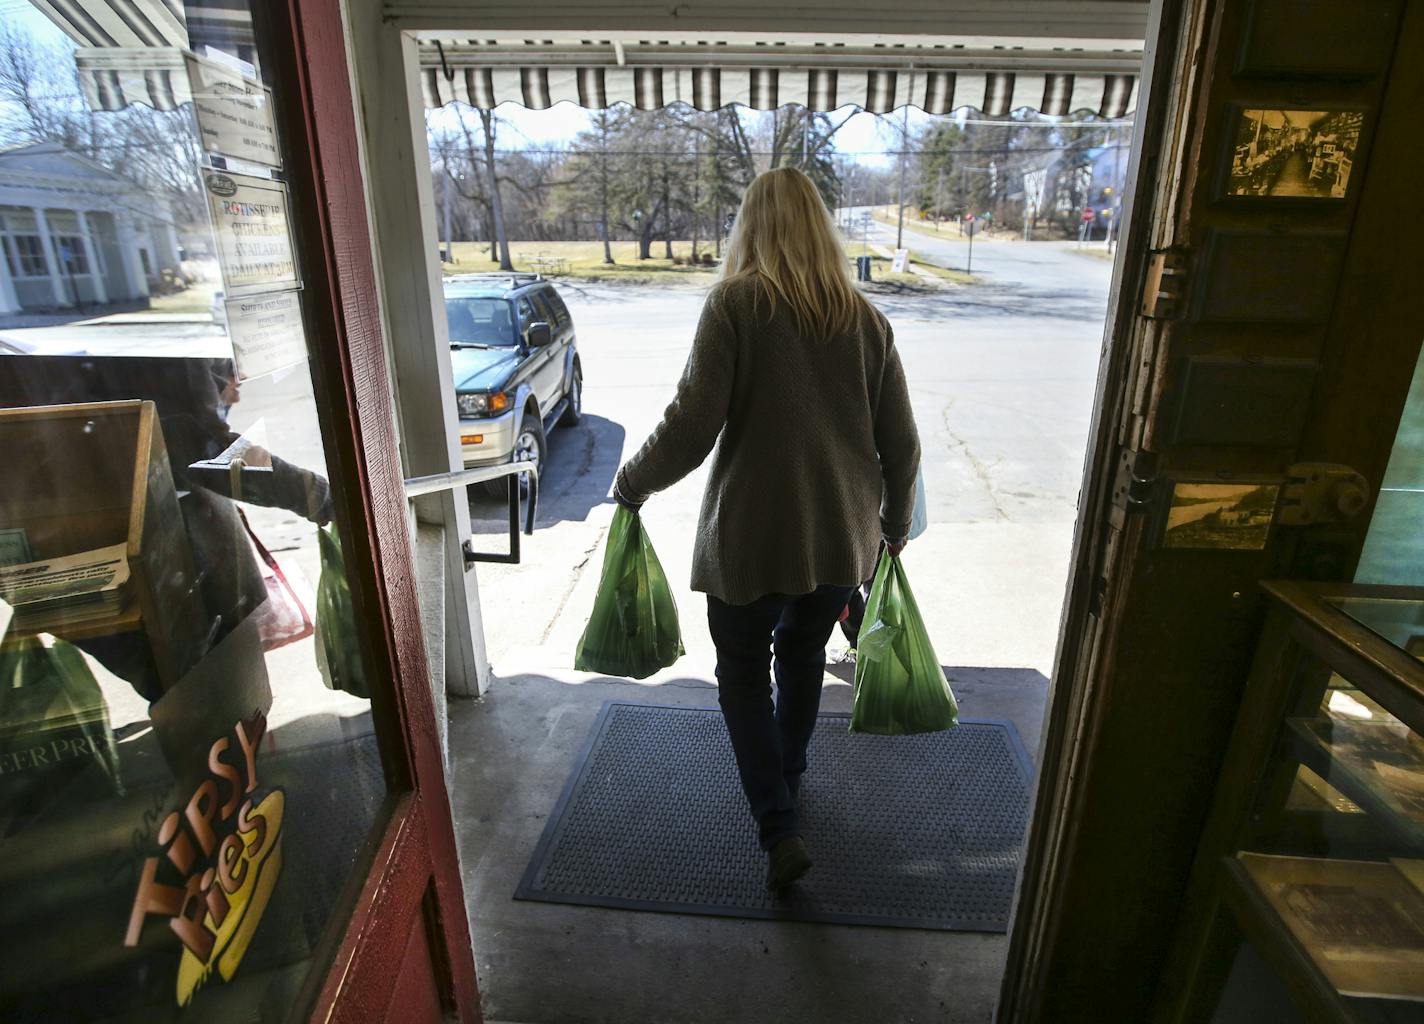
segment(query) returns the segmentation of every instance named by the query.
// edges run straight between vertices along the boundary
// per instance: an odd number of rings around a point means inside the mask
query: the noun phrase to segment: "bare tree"
[[[199,176],[202,152],[191,105],[172,110],[158,110],[143,104],[134,104],[121,111],[92,111],[84,96],[71,52],[41,44],[6,25],[0,28],[0,102],[7,114],[0,122],[0,146],[17,146],[50,142],[113,172],[116,176],[168,200],[177,226],[188,231],[202,231],[208,222]]]
[[[89,109],[84,99],[72,57],[62,49],[39,44],[7,24],[0,27],[0,100],[7,108],[7,115],[0,123],[0,145],[13,146],[55,141],[72,152],[97,160],[101,158],[102,125]]]
[[[466,104],[451,104],[459,132],[429,131],[432,149],[448,182],[463,199],[474,202],[487,211],[489,224],[488,232],[493,244],[491,256],[503,270],[512,270],[496,150],[496,130],[498,121],[490,110],[477,109],[481,138],[477,139]]]

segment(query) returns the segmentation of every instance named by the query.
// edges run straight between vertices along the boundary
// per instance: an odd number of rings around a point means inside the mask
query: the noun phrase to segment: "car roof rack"
[[[529,284],[545,281],[544,275],[535,272],[485,271],[478,271],[451,275],[448,279],[453,281],[470,280],[494,282],[502,280],[508,280],[512,287],[522,287]]]

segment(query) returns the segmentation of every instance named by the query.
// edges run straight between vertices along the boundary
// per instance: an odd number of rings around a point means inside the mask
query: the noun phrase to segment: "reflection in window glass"
[[[1424,586],[1424,534],[1418,527],[1424,519],[1424,353],[1421,353],[1366,539],[1355,582]]]
[[[251,22],[235,4],[148,5],[144,38],[125,36],[108,0],[8,8],[0,54],[0,449],[12,454],[0,496],[0,892],[0,1017],[7,1021],[285,1020],[318,963],[312,953],[341,915],[336,903],[376,825],[385,791],[313,392],[281,158]]]

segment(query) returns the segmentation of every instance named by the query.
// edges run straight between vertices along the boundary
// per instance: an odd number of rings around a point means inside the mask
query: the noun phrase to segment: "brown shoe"
[[[767,884],[768,889],[775,893],[780,893],[805,875],[813,864],[803,840],[797,835],[779,841],[769,852]]]

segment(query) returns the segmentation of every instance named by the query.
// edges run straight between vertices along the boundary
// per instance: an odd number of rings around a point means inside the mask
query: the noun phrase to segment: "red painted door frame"
[[[270,7],[257,3],[264,54],[278,82],[276,115],[288,150],[294,226],[305,264],[305,305],[314,383],[328,461],[340,500],[336,514],[345,536],[346,560],[362,630],[363,654],[373,668],[372,707],[392,800],[358,891],[337,913],[346,915],[344,933],[338,925],[308,988],[312,1022],[438,1020],[450,1013],[465,1023],[481,1021],[475,969],[415,586],[414,565],[377,290],[340,0],[281,0]]]

